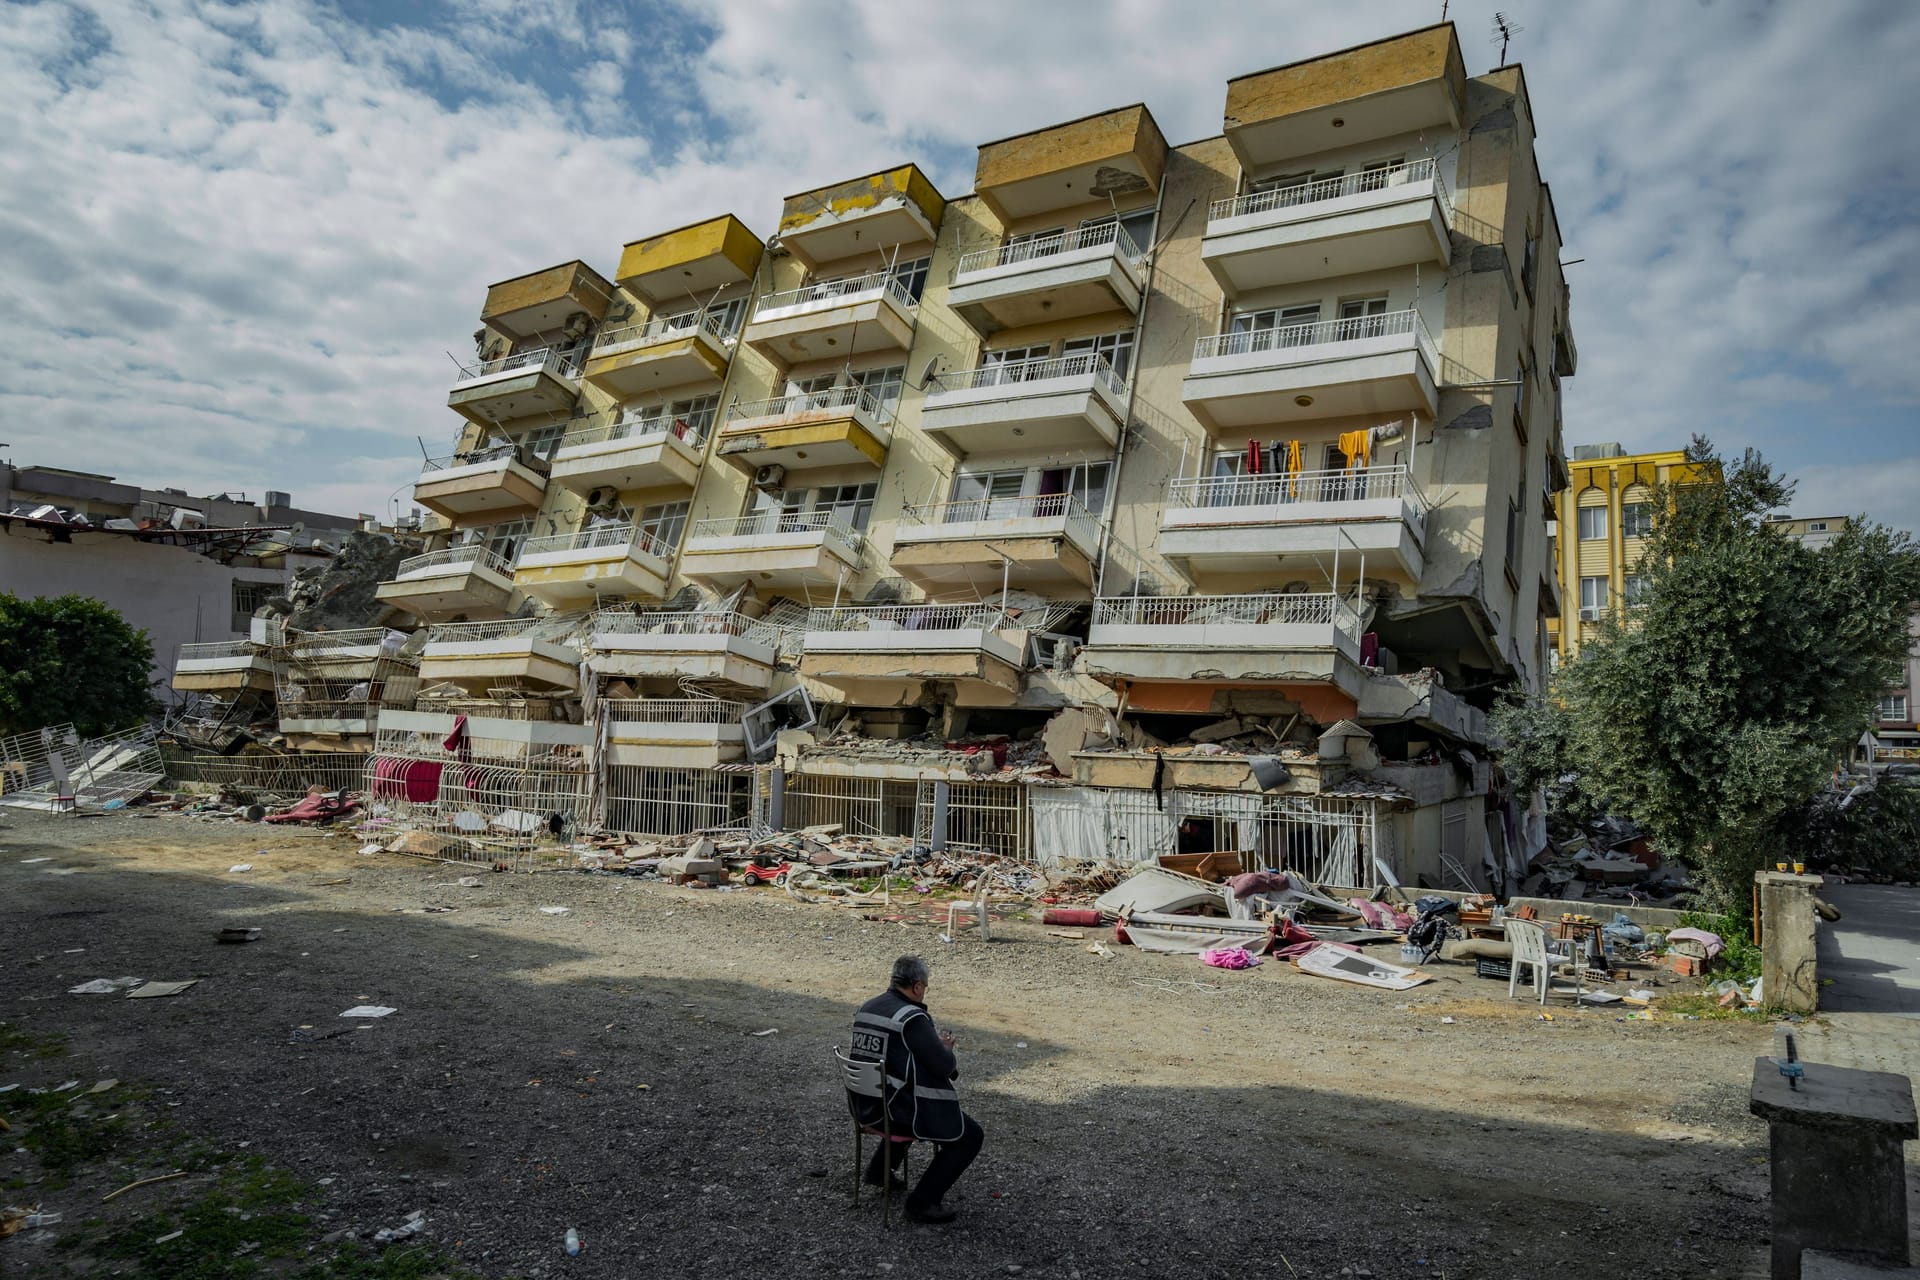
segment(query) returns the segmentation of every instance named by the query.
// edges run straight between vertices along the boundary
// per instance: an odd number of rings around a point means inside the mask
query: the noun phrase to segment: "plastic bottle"
[[[577,1229],[569,1227],[565,1236],[565,1252],[569,1257],[578,1256],[582,1251],[582,1245]]]

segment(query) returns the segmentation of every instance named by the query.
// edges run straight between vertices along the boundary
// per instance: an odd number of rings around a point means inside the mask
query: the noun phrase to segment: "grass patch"
[[[0,1022],[0,1056],[19,1056],[32,1060],[43,1060],[65,1056],[68,1051],[64,1037],[36,1035],[23,1030],[11,1023]]]
[[[1718,997],[1710,993],[1702,992],[1667,996],[1663,995],[1656,1003],[1656,1012],[1661,1015],[1690,1015],[1703,1021],[1766,1022],[1771,1020],[1770,1015],[1760,1010],[1747,1010],[1743,1004],[1725,1009],[1717,1004]]]
[[[1730,978],[1745,983],[1762,975],[1762,950],[1752,942],[1753,924],[1749,916],[1737,913],[1714,914],[1688,911],[1681,916],[1681,925],[1714,933],[1722,939],[1726,948],[1713,963],[1712,975],[1715,979]]]

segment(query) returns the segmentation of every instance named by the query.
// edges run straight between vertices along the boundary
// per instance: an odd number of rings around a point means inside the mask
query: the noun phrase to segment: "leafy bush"
[[[130,626],[117,611],[93,598],[77,595],[25,599],[0,592],[0,735],[71,721],[82,735],[95,736],[131,726],[153,713],[152,676],[153,648],[146,631]]]

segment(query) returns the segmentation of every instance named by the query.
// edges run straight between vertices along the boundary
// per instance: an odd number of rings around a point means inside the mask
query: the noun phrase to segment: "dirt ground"
[[[1125,948],[1106,960],[1032,922],[999,925],[994,941],[940,944],[935,928],[869,921],[847,907],[799,905],[775,889],[712,892],[588,874],[483,875],[389,855],[359,856],[351,838],[134,812],[82,819],[0,813],[0,1021],[27,1038],[68,1037],[65,1058],[0,1053],[0,1082],[43,1088],[73,1079],[141,1081],[172,1122],[224,1153],[246,1152],[296,1176],[315,1234],[368,1236],[423,1209],[437,1265],[485,1276],[1119,1276],[1753,1276],[1766,1274],[1765,1129],[1745,1109],[1752,1062],[1772,1041],[1764,1024],[1630,1022],[1556,1002],[1553,1022],[1460,965],[1408,994],[1363,990],[1272,963],[1239,975]],[[963,1103],[986,1127],[985,1151],[957,1189],[958,1223],[882,1231],[875,1199],[849,1206],[851,1135],[827,1050],[847,1041],[852,1007],[882,989],[892,957],[912,950],[932,963],[931,1011],[960,1041]],[[0,1275],[115,1275],[76,1224],[193,1195],[200,1173],[98,1206],[103,1191],[170,1166],[103,1168],[44,1191],[24,1150],[0,1157],[1,1198],[66,1212],[66,1224],[0,1240]],[[78,982],[119,975],[200,981],[180,997],[148,1000],[66,994]],[[393,1015],[364,1023],[337,1014],[360,1003],[394,1006]],[[219,928],[260,927],[251,945],[216,946]],[[562,1252],[569,1225],[587,1245],[575,1259]]]

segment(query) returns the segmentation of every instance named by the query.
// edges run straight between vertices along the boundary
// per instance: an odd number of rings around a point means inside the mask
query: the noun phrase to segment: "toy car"
[[[793,868],[790,862],[783,861],[776,864],[751,863],[741,873],[741,881],[744,886],[755,886],[764,882],[784,887]]]

